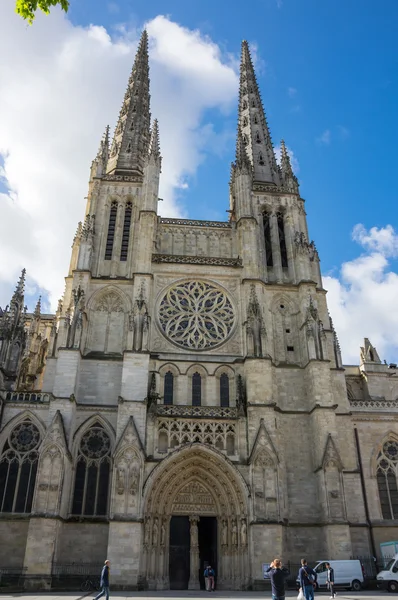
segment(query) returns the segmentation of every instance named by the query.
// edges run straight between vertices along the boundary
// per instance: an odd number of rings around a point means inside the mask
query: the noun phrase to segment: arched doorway
[[[144,545],[142,557],[141,572],[150,589],[188,588],[199,589],[201,584],[201,573],[206,562],[216,561],[216,569],[217,585],[219,589],[241,589],[246,587],[250,579],[248,553],[247,487],[240,473],[222,453],[201,444],[192,444],[187,447],[176,451],[153,470],[144,487]]]

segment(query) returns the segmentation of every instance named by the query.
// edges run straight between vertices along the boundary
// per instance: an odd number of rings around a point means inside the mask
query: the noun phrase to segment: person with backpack
[[[272,600],[285,600],[285,584],[286,580],[289,575],[288,569],[282,567],[282,563],[280,559],[274,559],[266,571],[269,575],[271,581],[272,595]]]
[[[215,572],[211,565],[208,565],[205,570],[204,573],[205,583],[207,591],[211,592],[211,591],[215,592]]]
[[[336,595],[335,591],[334,590],[334,570],[331,566],[330,563],[326,563],[327,573],[327,584],[330,590],[331,595],[329,599],[334,599]]]
[[[317,575],[315,571],[312,568],[308,567],[306,559],[302,558],[301,561],[301,567],[299,570],[299,578],[301,589],[303,593],[306,600],[314,600],[314,588],[316,587]]]

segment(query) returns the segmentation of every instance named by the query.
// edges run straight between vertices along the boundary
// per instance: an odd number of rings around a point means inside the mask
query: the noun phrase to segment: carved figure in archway
[[[222,522],[221,535],[221,545],[223,546],[227,546],[228,544],[228,525],[227,520],[224,519]]]
[[[152,535],[152,545],[156,547],[158,543],[158,532],[159,534],[158,527],[158,518],[156,517],[154,521]]]
[[[241,538],[241,542],[242,546],[246,546],[247,544],[247,528],[246,519],[242,519],[241,522],[241,535],[240,533]]]
[[[165,546],[166,534],[165,520],[163,518],[161,528],[160,544],[163,548]]]
[[[144,286],[142,285],[139,295],[135,302],[132,322],[134,335],[133,340],[133,350],[137,352],[145,351],[147,348],[147,336],[149,320],[148,312],[146,302],[144,296]]]
[[[236,520],[233,520],[232,523],[231,531],[232,533],[232,546],[236,547],[238,544],[238,531],[237,527]]]

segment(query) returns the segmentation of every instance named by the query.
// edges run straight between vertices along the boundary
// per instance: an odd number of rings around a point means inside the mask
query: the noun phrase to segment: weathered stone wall
[[[22,568],[24,563],[25,551],[29,526],[29,519],[17,519],[7,520],[0,520],[0,566],[3,568]]]

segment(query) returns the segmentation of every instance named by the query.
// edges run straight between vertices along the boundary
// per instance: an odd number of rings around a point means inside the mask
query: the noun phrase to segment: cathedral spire
[[[34,316],[37,318],[39,318],[41,314],[41,296],[39,296],[36,306],[34,310]]]
[[[21,272],[21,274],[15,290],[12,298],[11,303],[16,302],[19,304],[24,301],[25,276],[26,278],[26,269],[24,268]]]
[[[248,156],[253,168],[253,178],[254,182],[275,184],[280,185],[281,181],[270,135],[253,66],[247,41],[243,41],[241,53],[239,102],[239,121],[237,147],[239,143],[239,137],[241,132]]]
[[[293,172],[289,155],[286,148],[284,140],[281,140],[281,166],[282,180],[283,184],[290,192],[294,193],[298,193],[298,181],[296,177]]]
[[[145,29],[141,37],[130,77],[114,135],[107,167],[107,173],[123,175],[142,175],[144,165],[148,149],[150,134],[150,118],[149,105],[150,101],[149,86],[148,36]]]
[[[236,155],[235,164],[237,172],[244,172],[252,174],[252,166],[247,152],[246,147],[242,133],[239,126],[238,131],[236,149]]]

